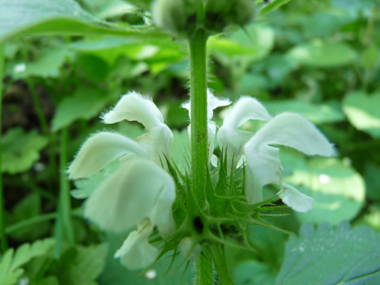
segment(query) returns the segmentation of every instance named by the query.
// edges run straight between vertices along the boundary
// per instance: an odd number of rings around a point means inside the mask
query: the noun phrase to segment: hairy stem
[[[207,140],[207,97],[206,66],[206,47],[207,35],[203,29],[199,29],[189,38],[190,52],[191,73],[190,88],[191,110],[191,190],[196,200],[202,208],[204,205],[206,197],[205,190],[207,170],[208,151]]]

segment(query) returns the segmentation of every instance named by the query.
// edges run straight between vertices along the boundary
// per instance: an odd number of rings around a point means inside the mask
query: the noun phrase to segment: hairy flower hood
[[[163,238],[174,232],[175,225],[172,213],[172,205],[175,199],[175,185],[173,179],[161,166],[167,167],[166,159],[170,159],[170,152],[173,136],[171,131],[164,122],[162,114],[151,100],[134,92],[130,92],[122,97],[112,110],[102,116],[104,123],[111,124],[124,120],[140,122],[148,132],[134,141],[120,134],[112,132],[100,132],[93,135],[83,144],[76,157],[68,169],[69,177],[73,179],[84,178],[94,175],[113,161],[119,158],[121,162],[120,167],[102,182],[97,187],[91,196],[86,200],[84,215],[92,221],[102,229],[120,233],[133,229],[137,224],[137,230],[131,232],[120,249],[116,252],[115,257],[120,258],[122,263],[130,269],[139,269],[147,266],[158,257],[158,249],[148,243],[148,238],[156,225]]]

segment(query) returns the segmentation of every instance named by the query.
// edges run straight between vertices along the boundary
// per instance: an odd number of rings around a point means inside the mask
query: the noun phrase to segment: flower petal
[[[69,177],[71,179],[85,178],[93,175],[102,169],[115,159],[127,154],[133,154],[142,157],[149,158],[149,155],[146,150],[134,141],[120,134],[109,132],[101,132],[93,135],[88,139],[86,141],[83,145],[68,169]]]
[[[213,110],[219,107],[227,106],[231,104],[231,102],[229,99],[223,98],[219,98],[214,96],[212,92],[208,89],[207,92],[207,118],[209,122],[212,119],[213,115]]]
[[[262,127],[252,138],[246,145],[244,149],[253,149],[262,145],[275,144],[291,147],[308,155],[320,155],[329,157],[335,154],[335,151],[333,146],[327,139],[314,125],[301,115],[290,113],[282,113],[271,120]]]
[[[121,165],[117,171],[99,185],[99,186],[89,198],[85,206],[84,216],[90,219],[102,229],[117,232],[124,232],[135,226],[143,217],[148,217],[151,221],[153,225],[167,223],[166,228],[173,228],[172,207],[176,195],[174,182],[170,175],[161,168],[149,160],[138,158],[131,158]]]
[[[150,98],[144,97],[136,92],[132,91],[121,97],[121,98],[112,110],[102,116],[104,123],[108,124],[112,124],[124,120],[133,121],[137,121],[144,125],[145,128],[148,132],[154,128],[161,126],[164,122],[163,116],[155,104],[151,100]]]
[[[232,158],[234,156],[233,169],[236,167],[243,153],[243,147],[247,141],[251,138],[253,134],[249,132],[239,130],[240,126],[250,119],[259,120],[263,120],[265,121],[271,119],[271,117],[265,108],[255,99],[251,97],[242,97],[232,108],[230,112],[224,117],[223,126],[219,130],[217,135],[219,144],[221,148],[227,151],[227,162],[230,167]]]
[[[274,147],[268,146],[262,146],[259,150],[255,151],[249,150],[251,149],[246,149],[245,156],[246,154],[246,169],[245,192],[248,203],[258,203],[262,201],[262,187],[267,184],[272,183],[279,183],[282,181],[281,174],[281,165],[279,157],[279,149]]]
[[[300,192],[295,188],[288,184],[284,183],[283,184],[283,190],[281,190],[278,194],[281,198],[284,203],[296,211],[305,213],[312,209],[314,203],[314,199]]]
[[[213,110],[219,107],[231,105],[231,101],[229,99],[219,98],[214,96],[212,92],[208,89],[207,90],[207,120],[210,122],[213,116]],[[184,108],[187,109],[189,113],[189,117],[191,120],[191,104],[189,100],[181,105],[183,109]]]
[[[122,97],[116,105],[113,110],[104,115],[103,119],[105,123],[110,124],[124,120],[133,121],[137,121],[143,124],[148,133],[136,139],[147,148],[153,161],[159,165],[163,164],[165,167],[166,163],[165,155],[170,161],[171,155],[171,146],[173,138],[172,132],[164,122],[163,116],[155,104],[149,99],[135,92],[130,92]]]
[[[137,141],[141,143],[148,151],[152,160],[158,165],[162,165],[166,166],[166,157],[170,162],[171,156],[171,148],[173,137],[172,131],[168,128],[166,124],[162,124],[162,126],[158,127],[143,135],[137,138]]]
[[[251,97],[241,97],[238,102],[234,104],[232,109],[225,117],[223,123],[223,127],[228,127],[232,128],[237,129],[241,126],[247,121],[251,119],[254,120],[260,120],[267,121],[271,119],[271,115],[267,111],[263,105],[257,100]]]
[[[120,258],[120,262],[130,270],[135,270],[147,267],[153,262],[155,261],[159,254],[159,250],[155,247],[150,244],[148,240],[149,236],[153,230],[154,226],[153,226],[148,218],[143,218],[139,223],[136,230],[131,232],[126,239],[121,247],[115,252],[114,258]]]

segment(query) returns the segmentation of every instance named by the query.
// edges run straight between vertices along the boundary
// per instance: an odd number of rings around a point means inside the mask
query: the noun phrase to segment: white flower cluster
[[[147,240],[156,225],[162,237],[167,237],[175,231],[175,224],[172,212],[172,206],[176,197],[174,180],[167,172],[166,159],[170,160],[173,136],[171,131],[164,122],[162,114],[151,100],[135,92],[130,92],[122,97],[113,109],[103,116],[104,123],[111,124],[124,120],[137,121],[144,125],[147,132],[135,141],[115,132],[100,132],[90,137],[81,148],[68,170],[70,179],[86,178],[95,174],[116,159],[120,159],[120,167],[110,176],[100,183],[86,202],[84,215],[104,230],[116,232],[124,232],[137,227],[137,229],[131,232],[121,247],[115,254],[115,258],[120,258],[122,264],[131,269],[143,268],[154,262],[160,251]],[[317,128],[302,116],[290,113],[284,113],[272,118],[258,101],[250,97],[242,97],[232,108],[230,113],[224,118],[224,122],[217,135],[220,147],[227,151],[227,163],[235,168],[243,156],[246,160],[245,189],[246,198],[249,203],[257,203],[262,201],[262,186],[271,183],[279,183],[283,188],[278,194],[287,205],[297,211],[306,212],[313,207],[313,199],[304,195],[282,181],[279,149],[271,145],[281,145],[294,148],[308,155],[333,156],[334,148]],[[212,161],[217,125],[211,121],[214,108],[230,105],[230,100],[217,98],[208,90],[208,108],[207,112],[208,126],[209,161]],[[256,134],[238,129],[249,119],[268,121]],[[190,111],[190,103],[186,103],[182,106]]]

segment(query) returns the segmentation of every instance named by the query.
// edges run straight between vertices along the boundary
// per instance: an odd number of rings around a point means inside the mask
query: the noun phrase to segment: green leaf
[[[208,47],[213,54],[219,61],[225,65],[228,65],[229,60],[236,59],[242,59],[251,61],[258,60],[268,55],[274,44],[274,32],[270,26],[263,24],[252,24],[247,26],[245,31],[241,29],[233,33],[229,34],[227,38],[219,35],[210,38],[208,42]]]
[[[265,264],[255,260],[251,260],[240,264],[232,269],[233,279],[236,285],[254,285],[258,284],[263,285],[271,285],[275,283],[276,278],[276,274],[273,272],[271,267]]]
[[[44,280],[39,281],[38,285],[60,285],[58,279],[54,276],[50,276],[43,279]]]
[[[268,3],[268,4],[263,6],[260,11],[260,17],[264,16],[269,13],[277,9],[283,5],[284,5],[291,1],[292,0],[274,0]]]
[[[62,47],[54,49],[48,49],[41,51],[40,56],[33,61],[29,62],[25,62],[14,64],[9,68],[8,73],[15,79],[26,78],[30,76],[45,77],[43,78],[52,77],[58,77],[60,74],[60,68],[66,60],[71,54],[67,47]],[[23,72],[18,69],[23,65]]]
[[[72,97],[66,97],[62,100],[58,106],[56,113],[52,121],[52,131],[56,132],[57,131],[71,124],[75,121],[79,119],[87,119],[87,120],[99,115],[112,98],[106,96],[105,92],[98,88],[88,86],[84,86],[78,88],[74,93]]]
[[[151,267],[151,268],[156,275],[154,279],[148,279],[146,274],[141,274],[141,271],[131,271],[122,266],[119,260],[114,258],[113,256],[115,252],[121,245],[126,236],[124,235],[117,235],[108,233],[106,237],[107,241],[111,244],[109,254],[107,258],[107,263],[105,269],[98,280],[100,284],[125,285],[168,285],[166,284],[175,285],[189,285],[193,284],[192,277],[193,279],[193,270],[190,264],[186,272],[184,271],[186,267],[186,263],[179,268],[176,272],[171,272],[165,276],[165,274],[168,269],[172,259],[171,252],[162,258]],[[176,258],[173,265],[172,270],[177,268],[177,267],[183,259],[185,255],[179,254]]]
[[[152,0],[124,0],[124,1],[132,4],[138,7],[142,8],[146,10],[150,10],[152,2],[154,1]]]
[[[380,138],[380,93],[375,93],[371,95],[360,91],[356,91],[345,96],[343,100],[343,110],[351,124],[356,128],[369,134],[375,138]]]
[[[154,28],[140,27],[134,27],[115,25],[95,18],[81,8],[78,3],[72,0],[39,0],[38,2],[26,0],[4,0],[0,2],[0,11],[3,11],[0,15],[0,42],[5,41],[14,36],[37,35],[92,35],[113,36],[137,38],[143,39],[162,38],[168,38],[166,34]]]
[[[334,43],[326,42],[318,40],[313,41],[308,43],[298,45],[294,47],[287,52],[289,59],[305,65],[319,67],[333,67],[345,65],[353,62],[356,58],[356,53],[350,47],[343,43]]]
[[[307,159],[301,154],[288,149],[281,149],[280,154],[282,164],[284,168],[284,172],[291,172],[292,174],[284,178],[285,181],[294,184],[302,192],[313,197],[315,201],[313,209],[307,213],[297,213],[297,217],[302,221],[307,221],[315,223],[319,223],[326,221],[336,224],[343,220],[348,220],[352,219],[357,215],[361,208],[365,198],[365,185],[362,177],[354,169],[335,158],[315,158]],[[306,188],[297,186],[304,185]]]
[[[366,184],[366,188],[367,192],[366,191],[367,198],[380,202],[380,190],[379,192],[380,186],[380,165],[379,167],[369,164],[368,163],[365,167],[365,172],[364,176]]]
[[[360,59],[361,66],[365,68],[373,68],[377,65],[379,58],[379,51],[376,45],[373,44],[369,46],[362,52]]]
[[[12,248],[6,251],[1,260],[0,265],[0,285],[9,285],[16,284],[19,279],[25,270],[19,268],[29,262],[33,258],[44,255],[50,250],[55,243],[55,240],[52,238],[47,238],[43,240],[39,240],[35,242],[31,245],[29,243],[23,244],[16,250],[15,254]]]
[[[26,133],[20,128],[14,128],[9,130],[3,137],[1,141],[2,149],[2,172],[7,172],[13,174],[23,172],[29,170],[33,165],[40,157],[39,152],[47,145],[48,141],[45,137],[38,135],[36,130]]]
[[[108,244],[100,244],[98,245],[91,245],[87,247],[79,246],[79,245],[74,248],[70,248],[63,253],[59,261],[59,265],[55,268],[56,270],[55,274],[56,274],[59,280],[60,284],[80,285],[87,284],[85,285],[96,284],[94,281],[104,269],[108,248]]]
[[[345,116],[341,110],[335,106],[331,104],[314,104],[309,102],[298,100],[288,100],[284,101],[263,102],[269,113],[273,114],[277,114],[285,111],[298,113],[304,116],[313,122],[318,124],[339,122],[345,120]]]
[[[286,251],[285,260],[282,266],[281,271],[276,281],[277,285],[281,284],[285,285],[302,284],[380,284],[380,263],[379,259],[380,251],[380,237],[373,229],[367,226],[360,226],[350,229],[349,223],[341,223],[338,227],[334,228],[328,224],[321,224],[317,230],[310,224],[305,224],[300,231],[300,237],[291,237],[286,246]]]
[[[35,193],[31,193],[25,197],[14,207],[12,215],[10,215],[8,224],[12,225],[32,218],[36,217],[41,214],[41,198],[39,194]],[[31,225],[26,225],[23,227],[10,233],[10,236],[14,239],[23,241],[24,240],[30,240],[40,238],[48,234],[50,227],[50,223],[47,221],[42,221],[38,223]]]
[[[19,247],[17,249],[14,256],[10,270],[14,270],[21,267],[22,266],[28,262],[33,258],[44,255],[54,246],[55,242],[56,242],[54,238],[47,238],[45,239],[35,241],[31,246],[29,243],[23,244]]]

